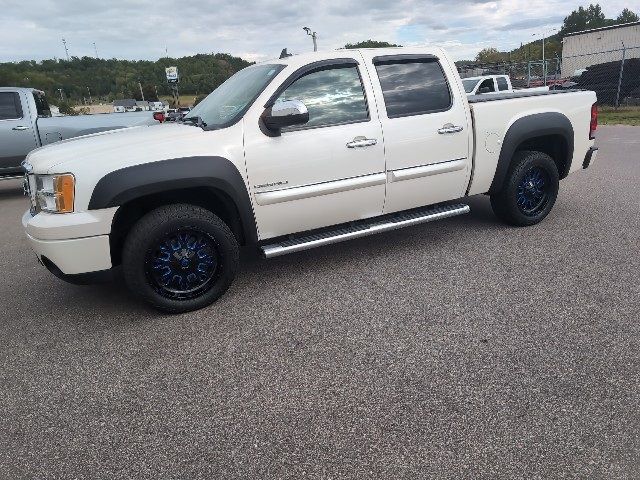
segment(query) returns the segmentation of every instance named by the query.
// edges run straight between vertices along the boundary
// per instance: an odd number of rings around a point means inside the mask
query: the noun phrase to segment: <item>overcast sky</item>
[[[319,49],[337,49],[349,42],[371,39],[388,41],[405,45],[436,44],[447,47],[456,59],[472,59],[481,48],[492,46],[502,49],[512,49],[533,39],[532,34],[559,28],[564,17],[579,5],[576,1],[548,0],[422,0],[317,0],[312,2],[292,0],[202,0],[185,2],[161,0],[126,1],[122,0],[0,0],[0,61],[65,57],[61,37],[66,38],[70,56],[95,56],[93,42],[97,44],[98,55],[103,58],[140,59],[157,59],[165,55],[165,48],[171,57],[223,51],[255,61],[276,57],[284,46],[294,53],[312,50],[312,43],[301,28],[306,25],[318,32]],[[625,6],[640,13],[640,0],[601,0],[606,17],[616,17]]]

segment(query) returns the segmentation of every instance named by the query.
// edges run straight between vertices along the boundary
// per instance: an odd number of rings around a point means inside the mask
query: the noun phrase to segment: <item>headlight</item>
[[[55,175],[36,175],[35,180],[36,186],[35,199],[37,203],[37,207],[43,211],[51,213],[68,213],[74,211],[75,177],[71,174],[57,174]]]

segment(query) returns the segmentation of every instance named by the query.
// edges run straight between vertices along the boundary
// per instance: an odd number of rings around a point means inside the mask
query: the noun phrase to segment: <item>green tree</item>
[[[559,34],[563,36],[567,34],[589,29],[600,28],[611,24],[612,20],[607,20],[599,4],[591,4],[586,9],[582,6],[572,12],[565,18]]]
[[[497,63],[505,61],[508,59],[508,53],[498,51],[495,47],[482,49],[475,57],[476,62],[485,63]]]
[[[640,21],[640,17],[635,13],[627,8],[625,8],[616,19],[615,22],[617,24],[622,24],[635,22]]]
[[[369,39],[369,40],[362,41],[355,43],[347,43],[344,48],[347,49],[370,48],[376,48],[397,47],[401,47],[401,45],[394,44],[384,41],[378,41]]]

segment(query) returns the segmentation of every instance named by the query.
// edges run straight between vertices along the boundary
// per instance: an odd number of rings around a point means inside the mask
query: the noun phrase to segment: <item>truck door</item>
[[[375,50],[363,50],[363,55],[372,80],[384,136],[387,174],[387,188],[384,214],[459,198],[465,195],[471,172],[470,144],[471,134],[465,93],[457,82],[448,81],[458,75],[443,55],[427,55],[423,52],[377,56]]]
[[[278,88],[272,93],[270,101],[301,100],[309,110],[309,121],[302,126],[284,128],[279,136],[269,135],[261,129],[258,120],[258,112],[245,116],[245,157],[260,237],[264,239],[380,215],[383,209],[386,179],[383,140],[370,83],[360,55],[356,52],[341,54],[336,60],[336,53],[327,53],[326,58],[297,68],[283,81],[278,82]],[[259,106],[260,114],[265,106],[264,99]]]
[[[21,163],[29,152],[37,147],[36,133],[30,119],[29,111],[23,111],[22,104],[19,92],[14,92],[0,91],[0,174],[18,171]]]

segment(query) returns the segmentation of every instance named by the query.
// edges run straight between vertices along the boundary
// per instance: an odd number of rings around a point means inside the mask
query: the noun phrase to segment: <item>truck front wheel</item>
[[[237,242],[229,227],[217,216],[204,208],[186,204],[175,204],[158,208],[145,215],[134,225],[125,242],[122,257],[124,279],[129,289],[160,310],[172,313],[187,312],[205,307],[223,295],[234,279],[239,264],[239,250]]]
[[[559,176],[557,167],[553,159],[545,153],[534,151],[520,151],[515,154],[501,190],[491,195],[491,204],[494,212],[502,221],[515,226],[528,226],[536,224],[543,220],[551,210],[556,200],[559,188]]]

